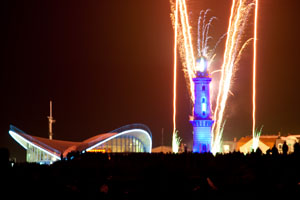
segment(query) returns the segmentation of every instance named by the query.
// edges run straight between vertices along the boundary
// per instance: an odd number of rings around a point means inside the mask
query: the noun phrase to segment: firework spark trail
[[[204,43],[205,45],[205,39],[204,39],[206,35],[205,36],[207,26],[206,22],[206,18],[207,14],[210,10],[211,9],[207,9],[204,14],[204,16],[202,26],[202,43],[201,41],[202,45],[201,44],[202,52],[205,48]],[[200,37],[199,35],[198,37]]]
[[[175,14],[175,22],[174,39],[174,66],[173,91],[173,130],[172,145],[172,149],[174,153],[178,148],[175,143],[175,146],[174,144],[176,137],[175,138],[177,132],[176,131],[176,99],[177,77],[177,40],[178,18],[178,0],[176,0],[176,6],[174,14]]]
[[[189,42],[188,44],[189,48],[190,60],[191,68],[193,68],[194,69],[193,71],[195,72],[195,60],[193,47],[192,43],[192,39],[190,31],[191,26],[190,28],[187,12],[186,0],[185,2],[185,0],[181,0],[183,6],[184,12],[181,13],[184,13],[184,18],[186,22],[185,21],[186,25],[186,29],[187,28],[186,32],[188,36],[188,42]]]
[[[178,20],[178,0],[176,0],[176,7],[174,12],[175,20],[174,40],[174,66],[173,89],[173,134],[175,133],[176,129],[176,100],[177,92],[176,94],[177,82],[177,38]]]
[[[175,21],[174,23],[175,27],[175,31],[174,54],[174,76],[173,107],[173,135],[172,144],[173,152],[176,152],[179,144],[174,140],[176,139],[175,134],[177,134],[176,129],[176,95],[177,63],[176,65],[177,56],[175,57],[177,49],[177,42],[183,40],[183,45],[184,51],[181,55],[185,55],[184,58],[185,62],[183,62],[184,71],[188,80],[188,85],[190,96],[193,103],[194,101],[194,89],[193,80],[195,73],[194,74],[195,68],[195,60],[191,34],[190,31],[190,27],[187,12],[186,0],[176,0],[175,5]],[[179,24],[179,17],[181,26],[180,33],[178,28]],[[180,35],[184,38],[179,39]]]
[[[195,73],[194,74],[195,68],[195,61],[193,49],[191,33],[190,32],[190,27],[187,13],[186,4],[185,0],[179,0],[179,8],[181,23],[182,30],[184,41],[185,54],[185,58],[186,66],[184,66],[185,70],[186,71],[188,75],[189,84],[189,91],[191,95],[192,102],[194,102],[194,89],[193,80]]]
[[[212,37],[208,35],[210,28],[212,24],[213,20],[218,19],[215,17],[211,17],[207,23],[206,22],[207,13],[211,10],[209,9],[207,9],[204,13],[204,10],[201,10],[200,13],[198,20],[198,34],[197,47],[198,57],[205,57],[208,61],[208,69],[215,55],[214,53],[215,47],[214,49],[209,51],[208,41],[211,39],[212,39]],[[196,71],[193,72],[196,73]]]
[[[214,47],[211,51],[211,52],[215,52],[216,50],[216,49],[220,43],[224,38],[227,34],[228,33],[226,33],[222,35],[216,43]],[[213,57],[211,59],[213,62],[213,59],[216,54],[213,54]]]
[[[201,38],[199,36],[201,32],[201,27],[202,13],[205,11],[201,10],[200,13],[198,20],[198,30],[197,34],[198,32],[197,45],[197,49],[198,51],[197,52],[199,57],[201,54],[201,45],[200,47],[201,42]]]
[[[214,20],[218,18],[214,17],[211,17],[205,28],[206,34],[205,42],[203,47],[204,55],[207,54],[208,48],[208,41],[211,39],[213,38],[210,36],[208,36],[209,31],[212,23],[213,21]]]
[[[223,122],[225,108],[229,93],[233,75],[234,75],[236,65],[241,53],[245,46],[245,44],[240,47],[241,39],[245,26],[247,18],[253,4],[249,3],[245,0],[238,0],[240,1],[233,0],[231,10],[229,21],[229,26],[228,26],[226,43],[223,58],[222,70],[221,77],[219,85],[219,93],[218,93],[216,106],[214,114],[214,118],[215,122],[212,128],[213,132],[212,145],[212,152],[215,153],[220,151],[220,141],[221,137],[222,131],[225,122]]]
[[[253,89],[252,102],[253,106],[252,119],[253,122],[252,127],[252,132],[253,138],[255,138],[255,134],[256,118],[255,119],[256,115],[256,57],[257,39],[257,27],[258,9],[258,0],[256,0],[255,5],[254,25],[254,33],[253,50],[253,86],[252,91]]]

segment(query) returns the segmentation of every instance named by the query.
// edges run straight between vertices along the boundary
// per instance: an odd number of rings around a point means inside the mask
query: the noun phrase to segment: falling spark
[[[212,24],[213,20],[218,19],[214,16],[208,19],[210,20],[206,23],[207,15],[210,10],[211,9],[207,9],[204,13],[204,10],[201,10],[200,13],[198,20],[198,32],[197,45],[197,49],[198,57],[205,57],[208,62],[208,69],[215,56],[214,52],[215,52],[216,47],[218,44],[220,40],[217,42],[216,46],[212,49],[209,47],[208,42],[212,37],[208,35],[209,33],[210,28]],[[196,73],[196,71],[193,72]]]

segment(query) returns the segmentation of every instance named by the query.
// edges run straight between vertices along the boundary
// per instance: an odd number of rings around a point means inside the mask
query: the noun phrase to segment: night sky
[[[18,161],[25,160],[25,151],[8,135],[9,125],[12,124],[29,134],[42,137],[48,137],[49,100],[53,100],[53,114],[56,122],[53,126],[54,139],[80,141],[98,134],[110,131],[130,123],[144,123],[152,130],[154,147],[162,144],[161,132],[164,127],[164,145],[171,145],[172,123],[173,75],[173,30],[170,15],[171,11],[169,0],[92,0],[86,1],[62,0],[46,1],[42,0],[20,1],[6,0],[1,2],[1,33],[0,90],[1,94],[0,103],[0,147],[8,147],[12,157],[17,157]],[[296,0],[260,0],[259,9],[257,77],[257,126],[264,125],[263,134],[289,134],[300,134],[299,114],[300,110],[300,86],[299,82],[300,68],[299,62],[300,48],[300,2]],[[224,133],[224,140],[230,140],[251,134],[252,90],[252,48],[250,44],[245,51],[238,67],[231,90],[235,96],[230,96],[226,113],[227,122]],[[231,0],[188,0],[188,7],[193,32],[195,30],[200,9],[211,9],[210,15],[218,18],[211,29],[211,35],[216,39],[226,32],[230,12]],[[188,122],[191,106],[183,74],[180,70],[178,80],[178,113],[177,122],[180,135],[185,143],[190,144],[192,139],[192,125]],[[222,63],[222,53],[225,44],[225,40],[218,46],[215,66]],[[249,20],[249,26],[244,33],[245,37],[251,37],[252,20]]]

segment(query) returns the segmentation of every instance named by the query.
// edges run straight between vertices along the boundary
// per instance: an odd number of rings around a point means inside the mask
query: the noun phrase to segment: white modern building
[[[103,133],[87,139],[81,142],[77,142],[58,140],[39,137],[26,134],[25,132],[11,125],[9,132],[10,136],[24,148],[26,149],[26,162],[51,163],[57,161],[61,159],[61,157],[66,157],[68,153],[73,151],[86,152],[144,152],[151,153],[152,145],[152,135],[150,129],[146,126],[142,124],[130,124],[132,125],[127,125],[120,128],[107,133]]]

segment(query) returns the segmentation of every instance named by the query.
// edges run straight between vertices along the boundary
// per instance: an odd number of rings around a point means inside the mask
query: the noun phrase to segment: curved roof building
[[[34,136],[29,135],[14,126],[10,125],[9,133],[11,137],[23,147],[26,149],[26,161],[31,162],[48,163],[62,159],[61,156],[65,157],[69,152],[73,151],[77,151],[84,152],[82,151],[95,152],[146,152],[151,153],[152,145],[152,135],[150,129],[146,126],[142,124],[130,124],[132,125],[127,125],[107,133],[100,134],[93,137],[87,139],[81,142],[77,142],[57,140],[52,140],[45,138]]]

